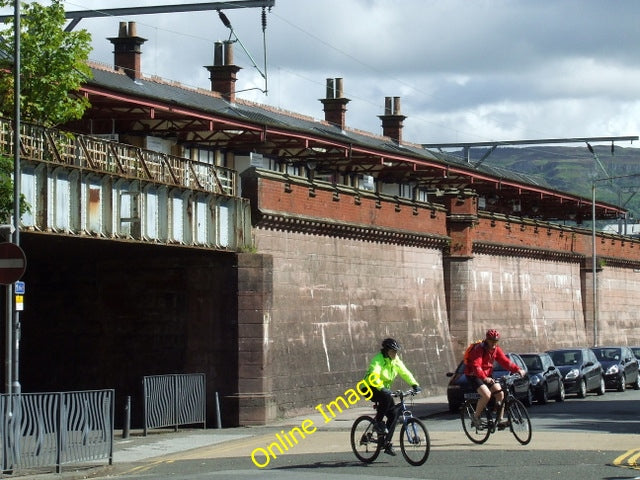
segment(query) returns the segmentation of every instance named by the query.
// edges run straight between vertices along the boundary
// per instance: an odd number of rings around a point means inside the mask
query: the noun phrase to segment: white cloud
[[[636,25],[640,14],[640,2],[629,0],[606,2],[595,0],[402,0],[275,0],[275,6],[267,16],[268,96],[258,92],[265,84],[248,57],[236,43],[235,60],[242,68],[237,86],[241,97],[322,119],[322,106],[318,100],[325,95],[325,78],[343,77],[348,104],[347,122],[350,127],[381,133],[379,116],[384,110],[384,96],[401,96],[406,119],[403,139],[420,143],[576,136],[637,135],[640,92],[640,30]],[[203,67],[212,63],[213,42],[230,37],[215,11],[201,12],[82,20],[77,28],[86,28],[93,34],[95,50],[91,58],[109,64],[113,62],[112,46],[105,38],[117,35],[119,21],[137,21],[139,35],[149,39],[143,46],[142,68],[146,73],[209,89],[208,73]],[[263,39],[259,9],[226,10],[238,38],[263,70]],[[174,0],[67,0],[66,10],[80,10],[180,3]]]

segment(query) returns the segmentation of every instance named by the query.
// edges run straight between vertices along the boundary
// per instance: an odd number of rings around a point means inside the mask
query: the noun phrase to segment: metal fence
[[[27,469],[37,467],[56,467],[56,472],[60,473],[61,465],[96,460],[107,459],[110,465],[113,461],[114,401],[114,390],[59,392],[51,393],[5,394],[0,396],[0,407],[3,417],[0,423],[1,458],[3,471]]]
[[[205,374],[171,374],[165,375],[143,376],[144,418],[144,435],[146,436],[149,429],[168,427],[174,427],[176,431],[179,425],[203,424],[203,428],[206,428],[206,407]]]

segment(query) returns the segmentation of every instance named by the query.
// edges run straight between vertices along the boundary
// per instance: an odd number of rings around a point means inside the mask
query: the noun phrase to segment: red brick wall
[[[406,199],[393,200],[388,197],[383,200],[371,192],[363,192],[358,196],[354,195],[354,190],[340,187],[332,188],[326,184],[322,187],[313,187],[299,178],[295,181],[283,182],[282,177],[272,180],[263,176],[256,186],[258,190],[252,204],[264,212],[284,212],[288,214],[321,219],[329,219],[334,222],[347,222],[351,224],[410,231],[416,233],[447,236],[446,215],[441,206],[430,206],[426,204],[415,204]]]

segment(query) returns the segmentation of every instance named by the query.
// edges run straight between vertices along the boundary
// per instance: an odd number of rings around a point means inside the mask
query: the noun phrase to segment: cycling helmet
[[[392,338],[387,338],[383,340],[382,344],[382,348],[384,349],[388,349],[393,350],[397,352],[400,350],[400,346],[398,342],[394,339]]]
[[[486,338],[488,339],[495,340],[499,340],[500,338],[500,333],[495,329],[489,329],[486,333]]]

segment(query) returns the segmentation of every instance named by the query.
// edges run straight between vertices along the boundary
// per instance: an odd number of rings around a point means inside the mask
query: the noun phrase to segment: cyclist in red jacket
[[[518,373],[523,376],[527,373],[510,360],[498,345],[500,334],[497,330],[491,329],[486,332],[485,340],[475,345],[469,353],[464,373],[473,387],[480,396],[476,406],[473,422],[475,427],[480,427],[480,416],[490,399],[491,395],[495,396],[496,404],[499,408],[498,415],[498,428],[505,429],[506,423],[502,418],[503,413],[502,402],[504,394],[499,383],[492,378],[494,360],[512,373]]]

